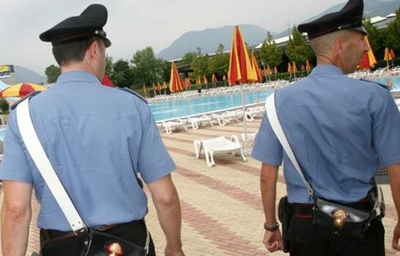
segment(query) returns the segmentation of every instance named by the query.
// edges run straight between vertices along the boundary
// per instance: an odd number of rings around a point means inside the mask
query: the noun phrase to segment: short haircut
[[[73,62],[82,62],[85,56],[86,51],[93,41],[102,41],[102,39],[98,37],[91,37],[87,38],[84,38],[80,40],[70,41],[53,45],[53,54],[59,66],[66,65]]]

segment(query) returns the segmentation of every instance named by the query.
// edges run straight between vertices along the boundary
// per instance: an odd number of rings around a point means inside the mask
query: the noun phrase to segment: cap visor
[[[367,30],[363,27],[356,27],[352,28],[349,28],[349,30],[352,30],[360,32],[365,35],[369,35],[368,34]]]

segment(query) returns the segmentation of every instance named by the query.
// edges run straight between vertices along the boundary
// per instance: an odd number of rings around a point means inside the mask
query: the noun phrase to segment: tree
[[[192,61],[197,58],[197,54],[194,52],[190,52],[186,53],[183,57],[181,62],[179,63],[182,65],[190,65],[194,62]]]
[[[399,38],[400,32],[400,7],[396,12],[396,19],[390,23],[386,30],[386,40],[385,45],[388,47],[393,48],[395,52],[399,52],[400,50],[400,36]]]
[[[282,50],[278,48],[269,31],[266,39],[263,43],[260,52],[260,57],[265,66],[268,65],[271,67],[278,66],[282,63]]]
[[[113,58],[108,56],[106,58],[106,68],[105,73],[109,76],[111,76],[113,71]]]
[[[161,82],[163,79],[163,75],[164,63],[162,59],[156,58],[152,47],[146,47],[145,49],[137,51],[133,56],[130,62],[133,64],[133,68],[132,68],[134,76],[134,81],[140,87],[144,84],[149,85],[153,83]]]
[[[131,84],[132,86],[133,79],[131,67],[129,66],[129,62],[126,60],[120,59],[112,65],[112,69],[113,71],[110,77],[113,82],[114,83],[119,87],[130,87]]]
[[[47,77],[47,82],[49,83],[53,83],[57,81],[57,79],[61,73],[61,69],[58,67],[54,65],[51,65],[46,68],[45,73]]]
[[[209,59],[207,55],[202,55],[201,49],[202,48],[198,47],[198,51],[197,55],[195,59],[193,59],[192,66],[194,71],[192,74],[192,78],[195,80],[198,76],[202,77],[206,75],[210,75],[211,73],[208,69],[208,65]]]
[[[298,64],[305,64],[306,60],[311,59],[315,56],[310,46],[308,45],[306,37],[300,33],[296,26],[294,26],[292,32],[292,37],[289,37],[289,41],[287,45],[286,53],[290,61],[294,61]]]
[[[228,73],[229,65],[229,54],[224,53],[224,45],[220,43],[216,51],[214,56],[210,58],[208,69],[209,69],[208,73],[215,73],[217,77],[222,78],[224,74]]]
[[[1,113],[6,114],[9,112],[9,104],[7,100],[3,98],[0,98],[0,107]]]

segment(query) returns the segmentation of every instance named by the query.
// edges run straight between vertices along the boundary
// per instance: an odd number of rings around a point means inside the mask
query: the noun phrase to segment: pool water
[[[236,93],[234,94],[228,94],[209,96],[204,96],[200,97],[176,100],[170,100],[162,102],[158,102],[150,104],[150,108],[157,122],[158,121],[203,113],[213,111],[235,107],[238,107],[242,105],[241,93]],[[245,105],[262,101],[264,101],[268,95],[272,93],[274,90],[269,89],[244,93],[245,97]],[[390,78],[394,85],[392,91],[400,90],[400,76],[395,76]],[[377,79],[376,81],[385,85],[387,84],[387,78],[382,77]]]
[[[6,127],[4,126],[2,127],[0,127],[0,140],[3,141],[4,139],[5,134],[6,130]]]
[[[167,101],[150,104],[150,108],[157,122],[158,121],[202,113],[229,108],[242,106],[242,93],[235,93],[233,94],[228,94],[205,96],[175,100],[167,100]],[[264,101],[268,95],[270,95],[274,90],[269,89],[244,93],[244,101],[246,105],[255,103],[260,101]]]

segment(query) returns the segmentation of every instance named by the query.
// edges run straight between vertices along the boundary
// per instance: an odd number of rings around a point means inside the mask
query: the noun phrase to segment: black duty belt
[[[76,237],[75,233],[72,231],[62,231],[47,229],[42,229],[41,228],[40,233],[44,241],[51,241],[65,239],[69,238]],[[128,226],[134,225],[139,223],[143,223],[144,225],[144,220],[138,220],[127,223],[116,224],[110,225],[99,226],[92,228],[101,231],[105,231],[117,229],[121,228],[125,228]]]

